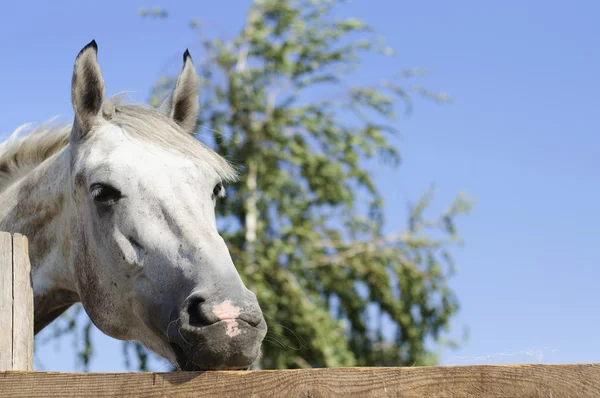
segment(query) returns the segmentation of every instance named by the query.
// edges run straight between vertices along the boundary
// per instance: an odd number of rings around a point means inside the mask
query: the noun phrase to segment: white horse
[[[71,127],[40,127],[23,138],[11,137],[0,149],[0,230],[21,233],[29,237],[34,297],[34,321],[36,334],[73,304],[80,301],[96,326],[107,335],[123,340],[137,340],[159,355],[178,365],[180,369],[246,369],[258,356],[267,327],[255,295],[245,287],[233,263],[225,243],[217,231],[214,208],[217,198],[225,195],[223,184],[236,178],[236,173],[227,161],[192,137],[198,111],[198,78],[188,51],[184,53],[184,64],[172,93],[158,110],[136,105],[127,105],[105,98],[104,82],[97,59],[97,44],[93,41],[80,51],[74,65],[71,93],[75,118]]]

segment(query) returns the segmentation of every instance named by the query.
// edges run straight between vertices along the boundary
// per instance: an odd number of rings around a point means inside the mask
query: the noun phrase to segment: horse
[[[233,165],[193,136],[199,111],[199,79],[188,49],[183,56],[183,65],[172,91],[159,108],[122,102],[119,97],[105,98],[105,86],[98,60],[98,46],[94,40],[80,50],[75,60],[71,83],[71,99],[75,119],[67,125],[45,124],[20,137],[20,127],[0,148],[0,230],[28,236],[34,301],[34,334],[39,332],[73,304],[80,302],[96,327],[104,333],[119,340],[135,340],[183,370],[247,369],[258,357],[267,326],[255,294],[245,286],[234,264],[226,244],[217,229],[215,211],[216,201],[225,196],[225,185],[239,177]]]

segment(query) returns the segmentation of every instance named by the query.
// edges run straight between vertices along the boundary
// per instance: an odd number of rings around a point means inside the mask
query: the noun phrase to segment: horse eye
[[[110,205],[116,203],[122,196],[120,191],[108,185],[100,184],[93,184],[90,189],[91,195],[95,202],[101,204],[106,205]]]
[[[213,192],[213,197],[219,197],[220,193],[221,194],[223,187],[221,183],[219,183],[214,187]]]

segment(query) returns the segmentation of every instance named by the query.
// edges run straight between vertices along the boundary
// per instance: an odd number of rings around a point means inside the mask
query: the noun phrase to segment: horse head
[[[74,65],[71,94],[75,116],[67,147],[68,171],[65,208],[69,214],[65,221],[70,239],[68,257],[76,294],[95,325],[103,332],[117,339],[139,341],[158,354],[176,363],[183,369],[245,369],[258,357],[261,343],[266,333],[266,323],[254,293],[246,288],[217,229],[215,215],[216,201],[225,195],[225,184],[237,177],[235,171],[227,161],[192,136],[198,115],[199,81],[189,53],[185,51],[182,69],[172,92],[159,109],[124,104],[105,98],[105,88],[97,57],[97,44],[93,41],[80,51]]]

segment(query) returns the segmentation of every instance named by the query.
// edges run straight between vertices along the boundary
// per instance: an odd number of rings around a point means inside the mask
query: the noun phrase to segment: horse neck
[[[24,235],[28,238],[34,296],[34,327],[36,333],[48,324],[79,299],[76,291],[70,257],[70,231],[68,214],[70,193],[69,186],[69,154],[67,148],[43,162],[0,194],[0,230]]]

